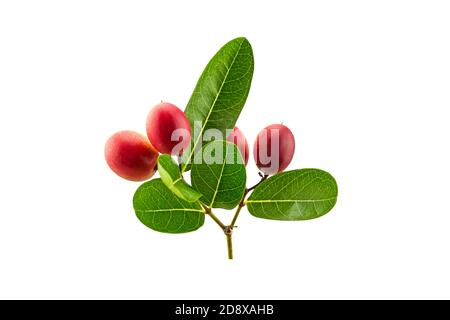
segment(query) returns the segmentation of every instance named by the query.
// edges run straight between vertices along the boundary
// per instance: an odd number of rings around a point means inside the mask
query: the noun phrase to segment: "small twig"
[[[268,175],[263,175],[262,173],[258,173],[261,178],[261,180],[256,184],[250,188],[246,188],[231,223],[228,227],[212,212],[211,208],[204,204],[200,202],[205,214],[210,216],[217,225],[221,228],[225,235],[227,240],[227,244],[228,258],[233,259],[232,237],[233,229],[236,227],[235,224],[241,210],[245,205],[245,200],[248,193],[254,189],[265,180],[268,178]]]
[[[245,199],[249,192],[253,190],[258,186],[264,181],[268,178],[268,175],[264,175],[260,172],[258,173],[261,178],[261,179],[258,183],[253,186],[249,188],[245,189],[243,196],[239,204],[232,221],[230,225],[231,231],[234,227],[235,229],[235,224],[242,208],[243,207],[245,206]]]
[[[244,197],[251,191],[261,184],[264,181],[270,176],[268,175],[263,175],[260,171],[259,173],[260,178],[261,176],[261,180],[256,184],[250,188],[249,188],[246,190],[246,194],[244,194]]]
[[[204,210],[205,210],[205,214],[209,215],[216,223],[217,224],[218,224],[221,229],[225,232],[226,227],[216,215],[212,212],[211,208],[210,208],[203,204],[201,204]]]
[[[178,166],[181,173],[182,170],[182,163],[181,156],[177,156],[177,157]]]
[[[235,224],[241,210],[244,205],[240,205],[242,204],[240,203],[236,211],[232,221],[230,225],[231,230],[232,229],[236,227]]]

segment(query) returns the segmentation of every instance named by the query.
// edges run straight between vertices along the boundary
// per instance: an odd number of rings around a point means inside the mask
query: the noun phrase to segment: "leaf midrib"
[[[227,72],[217,94],[211,107],[205,120],[200,133],[195,142],[190,152],[187,163],[184,164],[182,169],[181,172],[185,172],[189,161],[190,163],[191,157],[192,157],[200,138],[203,136],[204,129],[214,108],[222,90],[231,69],[242,47],[242,45],[245,41],[245,39],[243,39],[240,44],[239,48],[230,65],[228,69],[227,67]]]
[[[177,208],[175,209],[135,209],[136,212],[141,213],[146,213],[161,212],[174,211],[179,212],[177,211],[190,212],[199,212],[203,213],[204,211],[200,209],[190,209],[186,208],[186,209]]]
[[[301,200],[297,199],[293,200],[288,199],[276,200],[249,200],[245,201],[246,205],[248,203],[268,203],[287,202],[291,202],[310,203],[318,202],[335,200],[338,198],[336,197],[331,197],[333,198],[319,199],[315,200],[309,199]]]
[[[172,186],[173,186],[178,182],[183,180],[183,177],[180,177],[178,178],[172,182]]]
[[[223,162],[220,175],[219,174],[218,182],[217,182],[213,197],[210,204],[210,207],[214,206],[213,205],[218,192],[220,184],[223,174],[223,173],[225,166],[226,161],[223,161]],[[228,150],[227,145],[226,147],[226,153]]]

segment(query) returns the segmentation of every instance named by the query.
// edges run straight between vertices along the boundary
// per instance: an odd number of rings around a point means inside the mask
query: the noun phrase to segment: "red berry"
[[[158,156],[157,152],[152,146],[145,136],[136,132],[130,131],[120,131],[111,136],[106,143],[105,148],[105,158],[109,166],[116,174],[125,179],[133,181],[141,181],[149,179],[154,174]]]
[[[246,165],[247,165],[249,157],[249,147],[246,139],[244,135],[241,130],[237,127],[234,127],[233,131],[231,132],[227,138],[227,141],[234,143],[238,148],[244,160],[245,164]]]
[[[147,118],[146,127],[147,135],[152,145],[161,153],[175,155],[180,155],[189,145],[191,137],[191,130],[189,122],[183,111],[174,105],[169,103],[160,103],[152,108]]]
[[[253,150],[255,160],[258,167],[264,174],[271,175],[284,171],[291,161],[293,157],[295,149],[295,139],[290,129],[281,124],[272,124],[263,129],[258,135],[255,142]]]

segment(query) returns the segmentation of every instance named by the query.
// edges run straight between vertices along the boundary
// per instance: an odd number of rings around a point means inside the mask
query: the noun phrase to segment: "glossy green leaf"
[[[196,158],[192,166],[191,178],[192,186],[203,194],[202,201],[206,203],[209,207],[218,208],[231,209],[237,206],[242,198],[245,190],[246,178],[246,172],[244,163],[241,155],[236,146],[232,143],[224,141],[213,141],[204,146],[199,154],[203,155],[200,163],[196,162],[200,159]]]
[[[133,200],[134,209],[139,220],[148,227],[156,231],[168,233],[183,233],[196,230],[204,224],[204,217],[205,215],[199,202],[188,202],[181,199],[171,192],[160,179],[154,179],[141,185],[135,193]]]
[[[182,172],[186,171],[195,153],[199,151],[203,141],[205,131],[209,129],[217,129],[222,135],[221,139],[225,139],[226,130],[233,128],[246,101],[250,89],[254,66],[253,52],[250,44],[248,40],[244,38],[236,38],[223,46],[209,62],[199,79],[192,95],[185,110],[185,114],[189,120],[191,127],[193,133],[190,146],[183,154],[183,163]]]
[[[173,160],[170,155],[165,154],[158,156],[158,171],[163,182],[172,192],[180,198],[189,202],[195,202],[201,198],[202,194],[193,189],[183,178],[181,174],[180,170],[178,166]]]
[[[338,189],[335,179],[327,172],[317,169],[303,169],[299,170],[294,170],[278,174],[268,179],[259,185],[253,192],[246,202],[249,211],[253,216],[261,218],[277,220],[305,220],[317,218],[329,212],[333,207],[337,201]]]

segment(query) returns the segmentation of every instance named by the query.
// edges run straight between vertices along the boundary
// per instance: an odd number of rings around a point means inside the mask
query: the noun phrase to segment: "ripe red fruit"
[[[161,153],[175,155],[180,155],[189,145],[191,137],[191,130],[189,122],[183,111],[174,105],[169,103],[160,103],[152,108],[147,118],[146,127],[147,135],[152,145]]]
[[[247,165],[249,157],[249,147],[246,139],[244,135],[241,130],[237,127],[234,127],[233,131],[231,132],[227,138],[227,141],[234,143],[238,148],[244,160],[245,164],[246,165]]]
[[[284,171],[291,161],[293,157],[295,149],[295,139],[290,129],[281,124],[272,124],[263,129],[258,135],[255,142],[253,150],[255,160],[258,167],[264,174],[271,175]]]
[[[111,136],[106,143],[105,148],[105,158],[109,166],[116,174],[125,179],[133,181],[141,181],[149,179],[154,174],[158,156],[157,152],[152,146],[145,136],[136,132],[130,131],[120,131]]]

